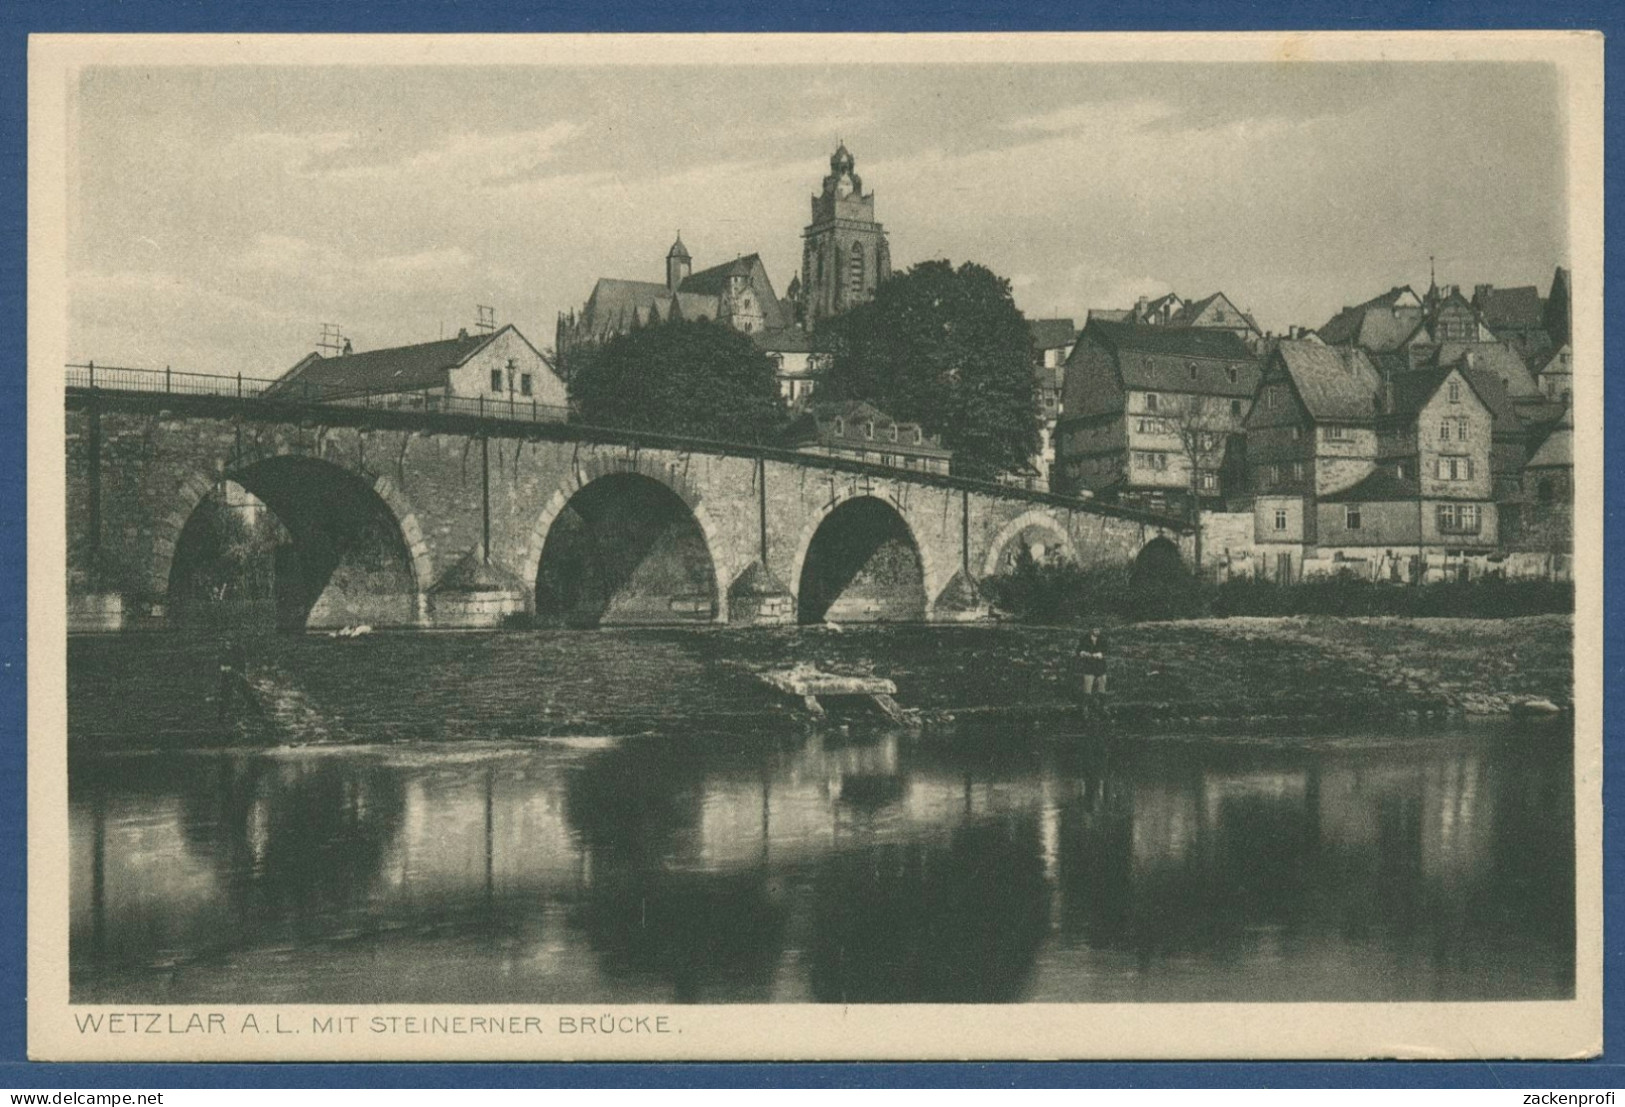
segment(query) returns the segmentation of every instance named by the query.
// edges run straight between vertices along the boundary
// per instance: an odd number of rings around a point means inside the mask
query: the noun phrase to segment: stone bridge
[[[281,524],[274,556],[274,612],[283,627],[464,627],[492,625],[517,612],[565,625],[702,624],[749,625],[829,621],[960,621],[988,616],[981,580],[1010,570],[1023,543],[1038,556],[1092,566],[1190,562],[1190,537],[1177,522],[1043,493],[759,447],[655,438],[575,426],[357,407],[68,388],[66,445],[70,628],[80,631],[153,628],[182,623],[222,555],[220,530],[199,524],[200,508],[237,484]]]

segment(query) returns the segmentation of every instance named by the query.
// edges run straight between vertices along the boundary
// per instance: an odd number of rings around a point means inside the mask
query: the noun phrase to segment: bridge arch
[[[983,561],[982,578],[991,577],[1010,570],[1016,542],[1035,531],[1042,532],[1047,540],[1045,552],[1046,557],[1051,549],[1058,551],[1061,558],[1068,561],[1076,561],[1073,543],[1065,525],[1059,522],[1047,511],[1036,509],[1025,512],[1002,527],[988,547]]]
[[[636,455],[618,458],[591,458],[577,467],[572,484],[555,490],[537,518],[524,545],[520,569],[526,585],[534,588],[538,615],[554,614],[579,625],[626,624],[685,624],[727,621],[722,534],[700,496],[683,474],[666,465],[642,464]]]
[[[291,538],[292,557],[278,562],[278,623],[285,627],[363,622],[378,625],[414,625],[422,620],[424,593],[433,578],[433,563],[410,499],[389,478],[360,470],[335,459],[296,449],[263,453],[227,465],[214,480],[194,472],[182,481],[171,509],[157,524],[148,587],[152,594],[165,596],[173,619],[177,600],[184,603],[186,586],[198,569],[203,504],[233,483],[248,492],[277,519]]]
[[[799,622],[844,621],[923,621],[930,616],[933,586],[940,587],[928,544],[920,542],[904,508],[893,499],[861,488],[852,488],[838,493],[803,527],[792,564],[791,583],[797,598],[797,616]]]
[[[1157,587],[1168,582],[1185,579],[1190,574],[1178,544],[1165,535],[1158,534],[1145,543],[1135,556],[1130,568],[1130,581],[1135,588]]]

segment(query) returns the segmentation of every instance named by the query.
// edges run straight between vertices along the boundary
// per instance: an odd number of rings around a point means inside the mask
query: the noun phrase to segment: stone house
[[[1242,491],[1241,471],[1242,435],[1260,371],[1258,360],[1244,342],[1229,330],[1102,322],[1091,317],[1067,361],[1053,488],[1067,494],[1086,491],[1106,501],[1186,516],[1193,498],[1209,508]]]
[[[455,338],[355,353],[347,342],[342,354],[325,357],[313,351],[287,371],[267,392],[268,396],[302,397],[432,408],[446,398],[482,404],[498,415],[504,408],[528,418],[565,419],[568,400],[566,387],[523,334],[510,324],[492,332],[470,335],[465,329]]]
[[[1498,539],[1491,452],[1496,420],[1492,409],[1461,365],[1383,375],[1362,350],[1283,340],[1269,357],[1248,424],[1248,462],[1255,492],[1255,542],[1266,575],[1287,583],[1313,573],[1348,572],[1367,578],[1412,580],[1421,567],[1434,576],[1456,571],[1467,556],[1493,553]]]
[[[790,447],[804,453],[845,458],[870,464],[941,474],[949,473],[952,454],[936,437],[926,435],[918,423],[898,422],[865,401],[849,401],[842,403],[815,403],[808,406],[786,429],[784,441]]]

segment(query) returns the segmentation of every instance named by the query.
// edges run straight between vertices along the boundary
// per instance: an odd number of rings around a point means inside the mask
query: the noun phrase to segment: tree
[[[879,285],[873,300],[819,323],[818,343],[832,355],[821,386],[832,399],[866,399],[899,421],[916,422],[954,451],[953,470],[959,474],[987,479],[1028,467],[1039,446],[1040,413],[1027,322],[1011,297],[1009,282],[982,266],[965,262],[956,271],[946,259],[921,263]]]
[[[769,441],[783,423],[784,411],[772,362],[745,335],[717,322],[676,320],[635,329],[610,339],[588,357],[575,357],[570,381],[571,401],[582,423],[649,432],[741,442]]]
[[[1235,419],[1229,413],[1226,399],[1197,394],[1164,396],[1158,416],[1168,432],[1177,440],[1181,459],[1186,471],[1188,498],[1188,517],[1194,528],[1194,557],[1198,577],[1203,573],[1203,554],[1201,528],[1201,502],[1204,492],[1215,495],[1229,440],[1235,432]],[[1210,491],[1203,487],[1204,480],[1211,480],[1215,487]]]

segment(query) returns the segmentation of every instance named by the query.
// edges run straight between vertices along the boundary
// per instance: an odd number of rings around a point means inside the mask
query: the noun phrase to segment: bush
[[[1216,584],[1184,574],[1137,581],[1127,566],[1081,568],[1072,564],[1039,564],[1023,552],[1012,573],[983,582],[995,605],[1023,622],[1046,624],[1080,624],[1096,621],[1140,621],[1206,617],[1327,615],[1489,618],[1573,612],[1572,583],[1492,577],[1418,587],[1340,577],[1313,580],[1292,585],[1242,578]]]

